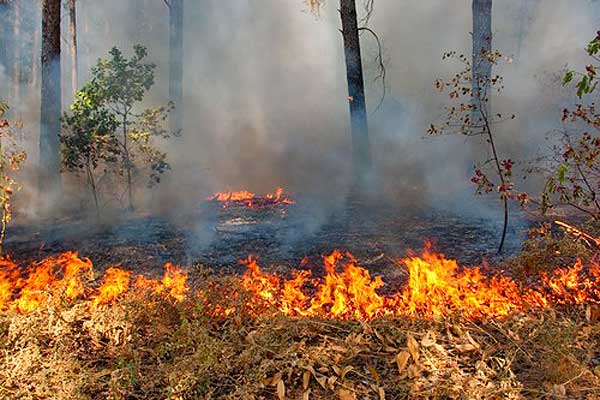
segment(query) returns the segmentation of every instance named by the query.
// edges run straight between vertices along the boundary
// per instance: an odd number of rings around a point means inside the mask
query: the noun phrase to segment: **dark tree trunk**
[[[172,132],[181,132],[183,128],[183,116],[184,112],[183,95],[183,6],[184,0],[169,0],[170,27],[170,50],[169,89],[170,101],[174,102],[175,108],[170,116],[170,128]]]
[[[41,64],[42,75],[41,86],[41,110],[40,133],[40,171],[39,182],[40,194],[49,202],[44,206],[51,206],[53,201],[57,199],[60,192],[60,144],[59,137],[61,126],[60,120],[61,114],[61,61],[60,57],[61,47],[61,0],[42,0],[42,31]]]
[[[492,0],[473,0],[472,4],[473,34],[472,87],[472,101],[475,108],[473,123],[478,124],[479,118],[479,110],[485,111],[489,114],[491,109],[490,96],[490,86],[492,70],[492,65],[487,56],[491,51],[492,47]]]
[[[74,97],[78,89],[78,60],[77,37],[77,21],[76,0],[69,0],[69,26],[70,46],[71,68],[71,88]]]
[[[0,66],[4,67],[5,74],[9,75],[12,62],[11,50],[12,34],[11,11],[11,1],[7,0],[0,0]],[[11,99],[2,99],[6,101]]]
[[[371,157],[368,130],[368,126],[364,85],[360,42],[355,0],[340,0],[340,9],[342,24],[342,31],[344,44],[348,86],[353,150],[353,161],[355,177],[359,186],[363,186],[371,168]]]

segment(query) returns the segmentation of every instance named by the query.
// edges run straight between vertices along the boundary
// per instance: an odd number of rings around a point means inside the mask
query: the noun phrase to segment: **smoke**
[[[280,184],[288,190],[334,203],[345,196],[351,173],[351,149],[344,60],[336,0],[327,2],[318,19],[310,13],[302,0],[209,0],[185,2],[184,86],[185,96],[185,136],[165,143],[172,169],[158,187],[145,193],[143,207],[165,211],[193,208],[213,191],[242,188],[257,192],[269,192]],[[446,100],[433,90],[434,79],[454,74],[461,66],[440,60],[444,51],[455,50],[470,55],[471,0],[378,0],[369,26],[383,39],[387,71],[387,97],[381,110],[369,116],[373,156],[381,195],[395,202],[405,202],[463,212],[486,212],[486,205],[474,197],[468,180],[471,165],[486,158],[481,145],[470,143],[463,137],[425,138],[428,124],[441,121]],[[571,98],[548,94],[547,87],[559,87],[551,76],[567,64],[578,66],[585,60],[582,49],[596,30],[598,10],[590,0],[506,0],[494,3],[493,18],[494,46],[515,60],[495,71],[505,76],[505,91],[493,99],[494,111],[517,115],[517,119],[500,127],[500,148],[507,158],[522,159],[538,151],[545,133],[558,123],[560,105]],[[156,84],[146,105],[165,104],[168,99],[168,9],[161,0],[107,0],[100,2],[81,0],[78,7],[80,83],[89,78],[89,68],[114,45],[130,53],[133,43],[146,44],[152,60],[158,64]],[[375,82],[375,42],[365,34],[363,41],[370,111],[377,104],[382,82]],[[38,107],[32,94],[20,101],[26,126],[31,127],[31,142],[37,143]],[[68,71],[69,59],[63,54],[63,69]]]

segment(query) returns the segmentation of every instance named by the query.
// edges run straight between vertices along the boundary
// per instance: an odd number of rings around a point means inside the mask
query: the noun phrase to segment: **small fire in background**
[[[275,205],[291,205],[296,203],[289,195],[285,193],[283,188],[279,187],[272,193],[268,193],[259,197],[255,193],[243,190],[239,191],[218,192],[209,197],[208,200],[220,203],[223,208],[227,208],[233,206],[253,208],[258,208]]]

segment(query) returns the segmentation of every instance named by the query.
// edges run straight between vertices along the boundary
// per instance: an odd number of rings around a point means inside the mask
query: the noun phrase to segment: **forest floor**
[[[259,301],[270,297],[248,299],[238,277],[247,268],[237,263],[252,253],[260,257],[265,270],[285,277],[308,256],[308,265],[322,265],[321,257],[338,248],[353,253],[358,263],[396,289],[407,282],[407,270],[396,263],[412,248],[418,255],[426,240],[434,241],[435,249],[467,265],[481,264],[482,258],[512,274],[572,265],[576,257],[589,262],[594,255],[568,237],[532,239],[522,245],[531,221],[513,224],[504,255],[495,256],[499,227],[475,218],[463,218],[440,212],[416,211],[380,206],[358,211],[352,208],[308,218],[310,207],[226,208],[208,202],[191,214],[167,217],[119,217],[119,222],[93,229],[83,220],[14,227],[6,249],[19,262],[37,261],[70,250],[92,259],[96,272],[114,265],[151,277],[158,277],[165,262],[181,264],[190,275],[190,285],[198,284],[194,295],[181,300],[131,290],[109,305],[95,306],[88,293],[71,300],[61,298],[59,289],[33,295],[34,300],[44,299],[32,312],[24,313],[12,308],[0,313],[0,399],[253,399],[328,399],[351,400],[374,399],[599,399],[600,389],[600,298],[579,304],[525,308],[502,317],[470,315],[470,308],[443,311],[443,315],[387,315],[376,319],[362,318],[284,315]],[[236,305],[225,313],[227,301]],[[98,281],[86,290],[97,291]]]
[[[116,265],[151,276],[162,272],[163,263],[170,262],[184,266],[209,267],[219,273],[231,273],[243,271],[238,262],[251,254],[258,257],[267,268],[285,272],[296,267],[305,256],[316,260],[336,249],[351,253],[371,271],[385,276],[397,261],[412,251],[420,252],[430,240],[436,250],[466,265],[479,265],[484,260],[494,263],[517,254],[532,222],[519,213],[511,222],[504,251],[500,256],[496,253],[501,225],[482,218],[461,216],[442,211],[410,209],[379,204],[375,205],[324,211],[313,205],[296,206],[276,205],[256,209],[237,205],[226,208],[212,202],[206,202],[193,212],[164,216],[121,216],[101,225],[85,220],[64,219],[37,224],[11,227],[6,245],[6,251],[13,259],[24,262],[35,261],[67,251],[76,251],[82,256],[90,258],[99,271]]]

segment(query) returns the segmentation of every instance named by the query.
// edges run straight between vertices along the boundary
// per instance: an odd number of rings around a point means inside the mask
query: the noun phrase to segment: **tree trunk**
[[[123,115],[123,121],[122,125],[123,133],[123,152],[124,162],[126,169],[127,186],[128,200],[128,211],[134,211],[133,192],[133,188],[132,171],[133,165],[131,161],[131,157],[129,152],[128,139],[128,110]]]
[[[73,96],[75,96],[77,92],[78,88],[78,60],[77,37],[77,21],[76,0],[69,0],[69,25],[70,45],[71,67],[71,87]]]
[[[39,56],[40,52],[40,29],[39,24],[35,24],[33,35],[34,35],[33,40],[31,59],[32,59],[31,78],[30,85],[32,90],[36,90],[39,82],[39,68],[40,60]],[[36,13],[36,18],[38,15]]]
[[[11,3],[9,0],[0,0],[0,34],[2,39],[0,39],[0,67],[4,66],[4,72],[7,76],[10,70],[11,60],[10,38],[12,37],[10,17]],[[9,100],[8,98],[3,100]]]
[[[359,34],[355,0],[340,0],[340,9],[342,24],[342,32],[344,45],[348,87],[352,137],[354,176],[358,185],[362,186],[365,182],[371,168],[371,157],[369,139],[363,72]]]
[[[478,110],[484,111],[489,115],[491,108],[490,96],[491,92],[490,88],[492,71],[492,65],[487,56],[492,51],[492,0],[473,0],[472,5],[473,33],[472,86],[472,104],[475,108],[474,112],[473,123],[480,126],[480,119]]]
[[[21,1],[15,0],[13,3],[13,42],[14,50],[12,66],[12,70],[13,86],[14,88],[12,101],[18,105],[17,110],[20,110],[21,88],[21,51],[23,40],[21,36],[21,17],[22,12]]]
[[[61,0],[42,0],[42,31],[41,64],[42,75],[41,84],[41,110],[40,133],[40,170],[39,183],[40,195],[49,201],[44,206],[51,206],[53,201],[57,200],[60,192],[60,143],[59,136],[61,128],[61,60],[60,56],[61,48]]]
[[[170,130],[173,132],[181,132],[183,128],[183,114],[184,110],[183,97],[183,6],[184,0],[170,0],[169,4],[170,24],[170,50],[169,89],[170,101],[174,102],[175,108],[170,116]]]

